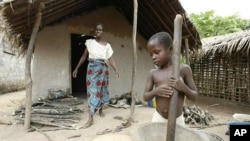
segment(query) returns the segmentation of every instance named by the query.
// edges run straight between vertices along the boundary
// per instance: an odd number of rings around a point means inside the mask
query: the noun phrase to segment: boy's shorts
[[[168,119],[167,119],[163,117],[155,110],[154,114],[153,115],[152,122],[168,122]],[[177,119],[176,117],[176,124],[183,126],[185,126],[185,123],[184,118],[182,113]]]

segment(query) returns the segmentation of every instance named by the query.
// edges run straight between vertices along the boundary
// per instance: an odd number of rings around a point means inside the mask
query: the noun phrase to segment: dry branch
[[[195,128],[202,129],[214,127],[219,126],[227,125],[227,123],[217,123],[219,124],[208,125],[210,126],[198,125],[190,125],[189,128]]]
[[[31,113],[34,114],[32,113],[37,114],[45,114],[60,115],[71,114],[71,112],[68,108],[68,110],[64,109],[32,109]]]
[[[80,137],[82,136],[80,134],[78,135],[69,136],[68,139]]]
[[[185,121],[186,124],[197,125],[207,125],[205,126],[209,125],[212,120],[214,120],[214,119],[213,115],[206,110],[204,110],[199,107],[195,105],[190,105],[192,106],[184,106],[183,109]]]
[[[31,111],[31,123],[32,123],[56,127],[58,127],[61,129],[72,129],[70,130],[76,129],[75,124],[79,122],[80,118],[80,114],[78,114],[83,112],[82,106],[77,106],[78,104],[83,102],[78,101],[78,99],[74,97],[68,97],[57,99],[58,97],[54,99],[39,99],[39,101],[32,104]],[[21,107],[12,114],[18,118],[15,119],[22,121],[24,121],[23,117],[26,114],[25,107]],[[63,102],[61,101],[69,101],[67,102]],[[57,100],[62,100],[60,101]],[[75,105],[73,106],[70,105]]]
[[[63,119],[67,119],[76,120],[80,120],[79,116],[75,115],[76,114],[66,115],[54,115],[40,114],[32,114],[32,117],[41,117],[48,118]]]
[[[62,129],[68,129],[72,130],[76,129],[75,126],[77,125],[73,124],[66,125],[66,124],[61,125],[63,124],[54,123],[47,121],[37,120],[31,119],[31,123],[36,124],[44,125],[56,127],[60,127]],[[16,118],[16,120],[24,121],[24,119],[22,118]]]

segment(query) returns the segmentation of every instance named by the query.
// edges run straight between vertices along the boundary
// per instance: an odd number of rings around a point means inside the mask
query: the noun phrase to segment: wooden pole
[[[41,21],[42,16],[42,12],[44,8],[45,7],[43,3],[40,3],[38,9],[36,17],[36,19],[31,36],[28,47],[26,57],[25,70],[26,88],[26,103],[25,114],[24,129],[27,130],[30,128],[31,118],[31,114],[32,96],[32,82],[30,66],[31,66],[31,60],[34,48],[34,46],[36,39],[39,28]]]
[[[247,57],[247,66],[248,76],[246,77],[249,77],[245,80],[247,80],[248,90],[247,88],[248,97],[248,101],[250,104],[250,64],[249,66],[250,62],[250,58],[249,60],[250,57]]]
[[[185,38],[185,54],[186,64],[190,65],[190,61],[189,50],[189,45],[188,38]]]
[[[137,58],[137,53],[136,40],[137,24],[137,18],[138,8],[138,4],[137,0],[134,0],[134,8],[133,29],[132,37],[133,43],[133,62],[132,79],[131,94],[132,98],[131,102],[130,119],[134,119],[135,103],[136,94],[135,89],[135,78],[136,74]]]
[[[182,25],[183,19],[181,15],[179,14],[177,14],[174,21],[174,29],[173,48],[173,53],[172,57],[173,69],[173,75],[175,78],[179,78],[180,74],[180,54],[181,50],[182,34]],[[167,136],[166,141],[173,141],[175,140],[175,136],[176,118],[178,94],[178,91],[174,90],[173,94],[170,100],[170,105],[169,110],[167,132]]]

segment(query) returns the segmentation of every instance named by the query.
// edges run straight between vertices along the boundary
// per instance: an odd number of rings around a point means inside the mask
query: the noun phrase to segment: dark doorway
[[[92,39],[95,37],[87,35],[83,36],[79,34],[71,34],[71,70],[72,70],[71,74],[73,74],[72,73],[77,65],[85,49],[86,48],[85,43],[87,39]],[[87,59],[78,70],[77,78],[73,78],[72,75],[71,75],[72,79],[72,84],[71,82],[72,88],[72,95],[78,97],[86,97],[86,74],[88,62]]]

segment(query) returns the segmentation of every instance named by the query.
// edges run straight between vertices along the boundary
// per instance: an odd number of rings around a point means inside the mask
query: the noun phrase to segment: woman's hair
[[[171,37],[169,33],[165,32],[160,32],[156,33],[150,37],[151,38],[147,41],[149,42],[157,39],[158,43],[164,45],[166,47],[172,47],[173,43],[172,37]]]

